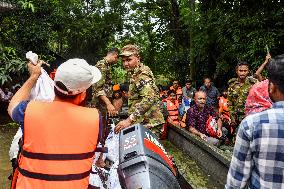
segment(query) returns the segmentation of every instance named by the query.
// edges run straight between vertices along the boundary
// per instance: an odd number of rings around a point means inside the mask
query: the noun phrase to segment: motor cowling
[[[154,189],[158,188],[169,189],[171,188],[180,189],[180,187],[177,178],[178,171],[171,158],[167,154],[163,146],[159,141],[155,134],[154,135],[151,131],[140,124],[137,124],[125,129],[120,132],[120,139],[119,162],[118,171],[120,183],[122,188],[129,189],[136,189],[140,188],[145,189]]]

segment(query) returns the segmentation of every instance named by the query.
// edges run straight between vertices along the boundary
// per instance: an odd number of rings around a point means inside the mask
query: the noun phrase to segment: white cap
[[[89,65],[84,59],[80,59],[76,58],[74,59],[70,59],[63,63],[58,67],[56,71],[54,80],[56,89],[62,93],[68,95],[75,95],[83,92],[88,89],[91,85],[97,82],[101,79],[101,73],[99,69],[94,66]],[[59,88],[56,84],[57,80],[63,83],[69,91],[65,91],[64,89]]]

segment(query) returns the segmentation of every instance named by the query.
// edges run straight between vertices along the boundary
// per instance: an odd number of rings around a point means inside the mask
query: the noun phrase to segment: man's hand
[[[107,103],[107,108],[109,116],[116,116],[118,113],[115,108],[110,102],[108,105]]]
[[[234,128],[238,127],[237,126],[237,123],[233,121],[232,120],[230,126]]]
[[[217,136],[218,138],[222,137],[222,130],[218,128],[217,132]]]
[[[114,130],[117,135],[121,130],[130,126],[131,125],[131,121],[130,118],[127,118],[127,119],[120,121],[116,126]]]
[[[21,101],[28,100],[30,96],[31,90],[36,83],[38,79],[41,74],[41,66],[43,62],[44,61],[39,60],[37,64],[38,65],[35,65],[30,62],[28,63],[28,67],[30,75],[30,76],[26,82],[23,85],[15,94],[12,98],[9,104],[8,109],[8,113],[12,119],[12,113],[14,109]]]
[[[272,56],[268,53],[266,56],[265,61],[266,64],[270,61],[271,57]]]
[[[30,62],[28,64],[28,68],[30,75],[30,77],[38,78],[41,74],[41,66],[43,63],[42,59],[41,61],[40,59],[36,65],[35,65]]]
[[[202,140],[207,141],[207,136],[205,134],[201,133],[199,135]]]

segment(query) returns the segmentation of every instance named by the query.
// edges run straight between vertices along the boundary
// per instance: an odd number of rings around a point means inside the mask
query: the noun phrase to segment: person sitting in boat
[[[174,90],[170,90],[169,92],[168,90],[168,98],[163,101],[163,105],[165,109],[167,114],[166,119],[167,122],[175,126],[180,126],[179,119],[180,121],[179,111],[179,107],[180,105],[178,100],[177,99],[177,95],[175,91]]]
[[[202,91],[198,91],[197,93],[196,91],[194,98],[195,102],[193,106],[188,109],[186,116],[186,125],[190,132],[198,136],[209,143],[215,145],[219,145],[219,139],[222,135],[222,122],[220,118],[219,119],[213,107],[205,105],[206,103],[206,93]],[[209,127],[214,121],[215,120],[216,120],[214,126]],[[212,132],[210,131],[215,130]]]
[[[173,84],[170,88],[170,90],[174,90],[176,92],[177,98],[178,99],[181,95],[182,97],[183,92],[182,94],[182,89],[180,85],[178,80],[174,80],[173,83]]]
[[[234,128],[230,126],[231,121],[230,116],[228,105],[228,101],[227,96],[228,98],[228,92],[227,88],[224,88],[219,98],[219,107],[218,112],[219,116],[222,121],[222,128],[226,129],[227,133],[225,137],[222,138],[226,138],[226,142],[228,145],[231,141],[233,137],[234,132]]]

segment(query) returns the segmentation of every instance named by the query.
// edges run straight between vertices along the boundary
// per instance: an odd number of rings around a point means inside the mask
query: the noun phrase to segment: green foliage
[[[157,75],[156,78],[156,85],[163,86],[169,86],[171,81],[169,81],[171,80],[163,75]]]
[[[128,43],[135,43],[141,47],[142,62],[150,67],[155,75],[161,75],[169,80],[178,79],[182,82],[190,75],[193,80],[201,81],[204,75],[209,75],[224,84],[226,80],[234,76],[234,68],[238,61],[243,60],[249,62],[254,70],[263,62],[266,54],[266,44],[271,51],[272,56],[283,53],[283,41],[284,36],[283,25],[284,10],[279,1],[259,0],[238,1],[234,0],[162,0],[144,1],[126,0],[111,0],[107,1],[97,0],[91,1],[83,0],[67,0],[63,1],[55,0],[46,1],[38,0],[17,0],[18,9],[5,13],[1,19],[0,33],[2,48],[0,60],[1,83],[11,81],[12,76],[7,70],[19,71],[19,75],[25,70],[21,63],[25,52],[30,50],[42,55],[44,59],[53,59],[49,55],[50,50],[67,58],[79,57],[84,58],[93,65],[104,56],[108,48],[115,46],[121,47]],[[114,69],[115,81],[120,83],[126,80],[126,73],[119,63]]]
[[[30,9],[33,13],[35,11],[34,6],[32,2],[33,1],[29,1],[25,0],[26,1],[20,1],[18,2],[20,5],[22,9]]]
[[[118,83],[121,84],[125,82],[126,82],[127,78],[127,73],[122,67],[122,66],[121,62],[119,62],[114,66],[112,68],[112,75],[113,83],[116,84]]]
[[[11,47],[3,47],[3,45],[0,45],[1,54],[0,57],[0,85],[2,85],[8,82],[10,82],[17,77],[21,77],[21,73],[22,75],[26,70],[26,65],[25,61],[24,61],[18,57],[17,53],[15,48]]]

